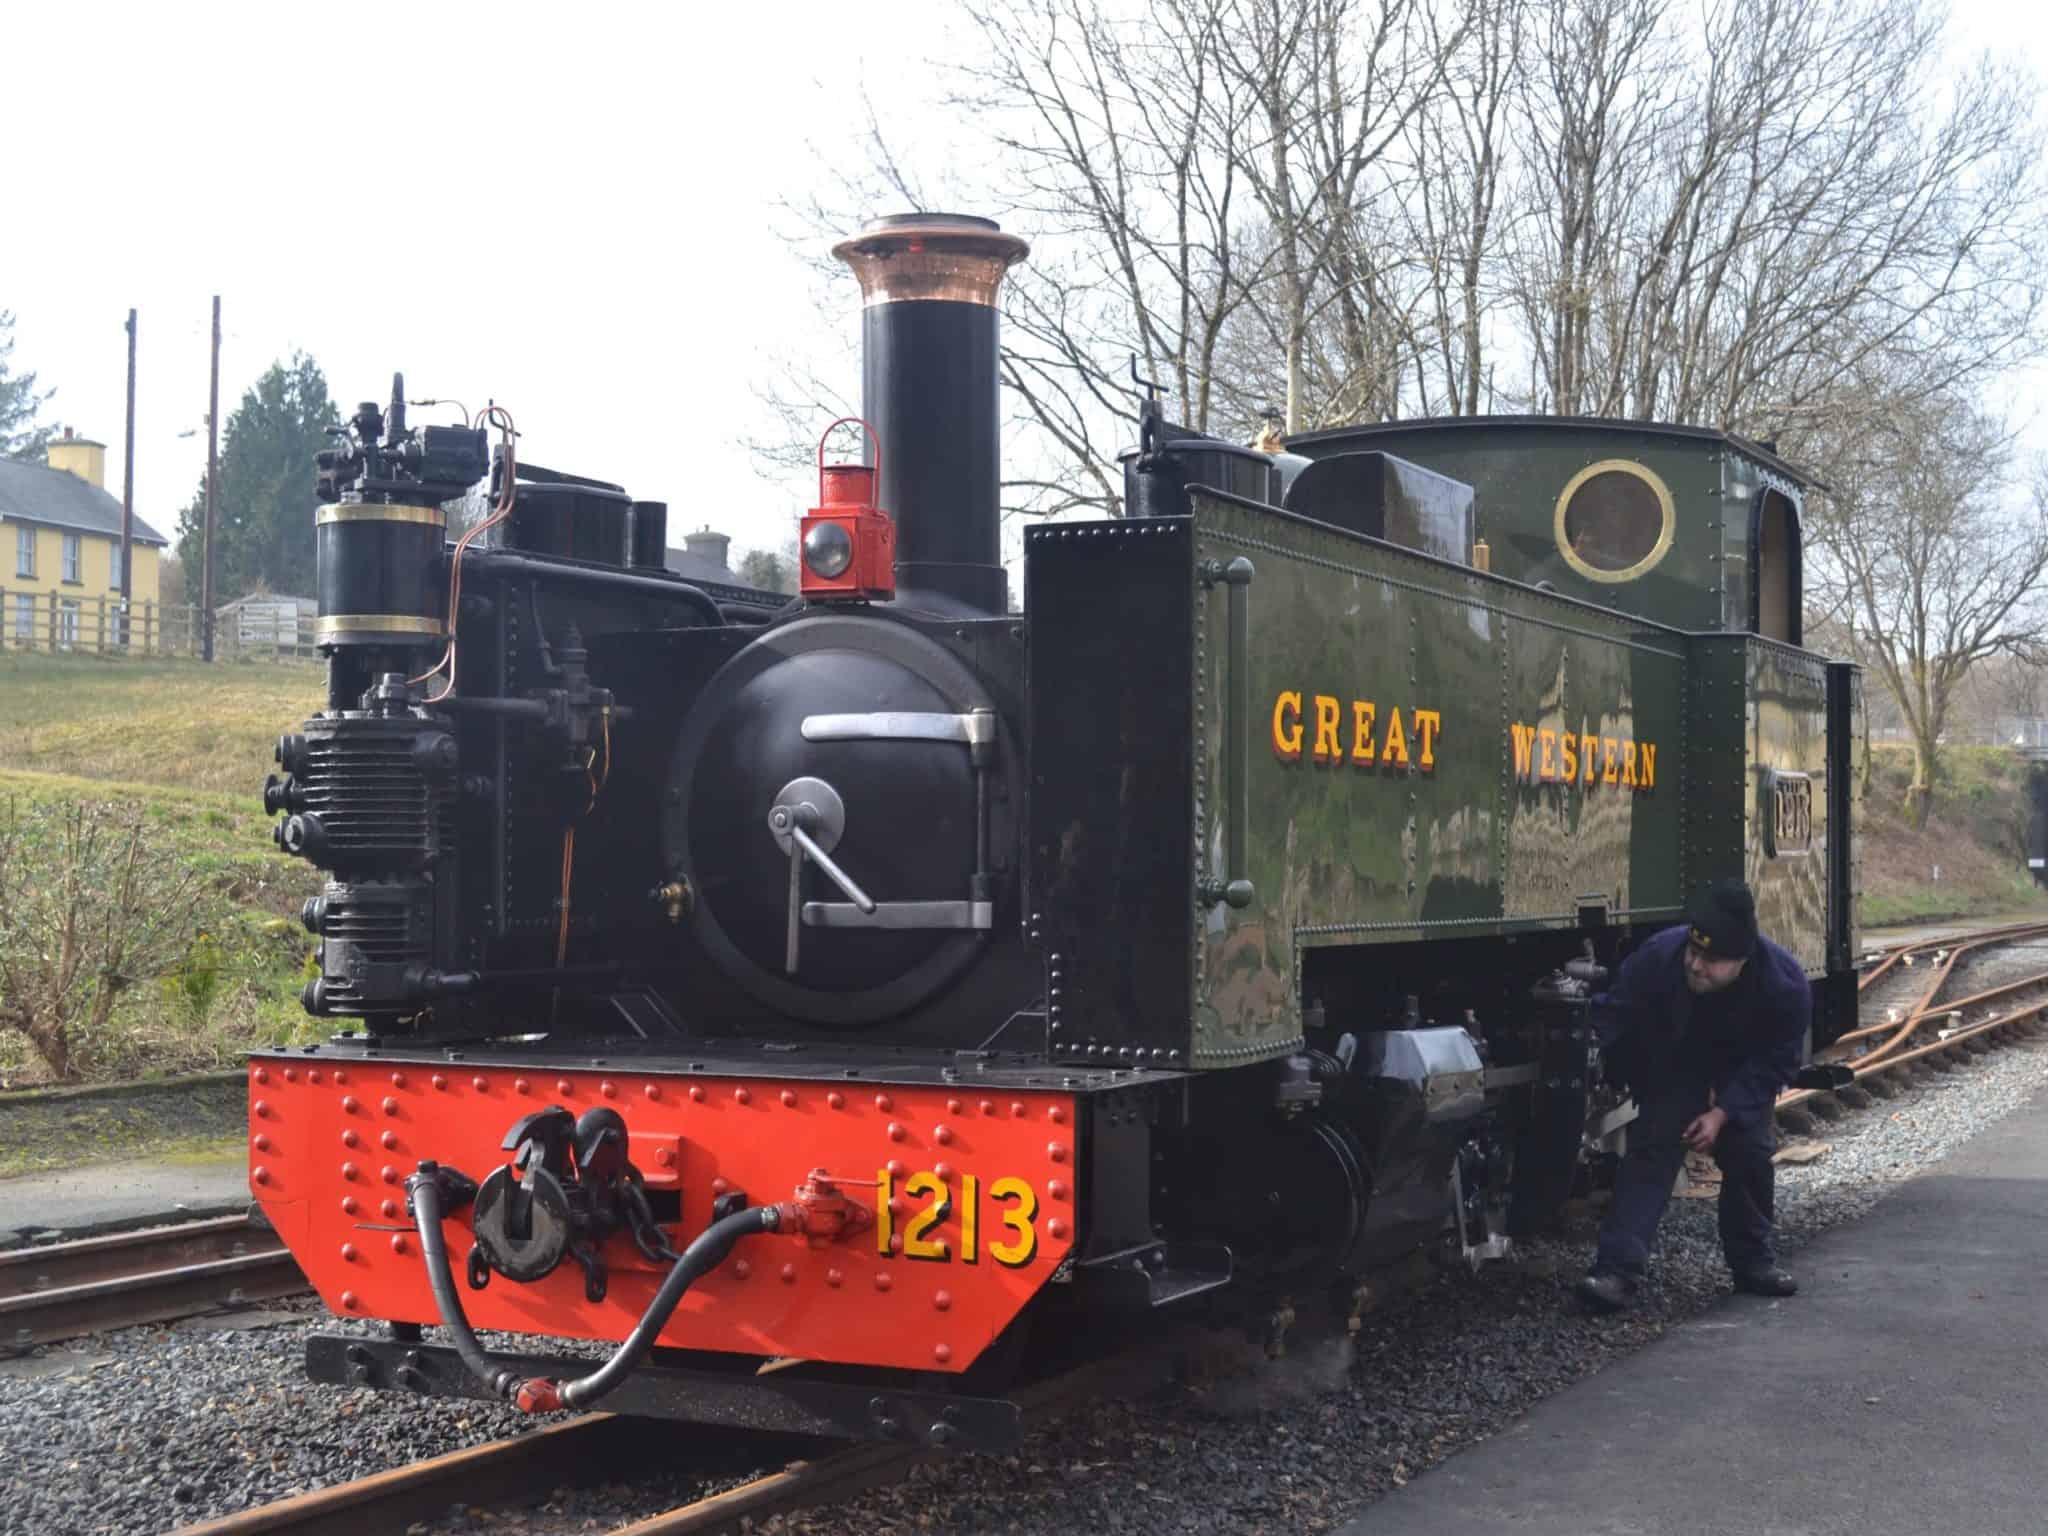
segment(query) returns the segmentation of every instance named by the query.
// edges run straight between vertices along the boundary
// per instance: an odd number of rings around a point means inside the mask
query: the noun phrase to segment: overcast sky
[[[223,296],[222,418],[270,362],[300,347],[318,359],[340,406],[387,397],[392,369],[405,369],[409,396],[457,397],[474,410],[493,396],[516,414],[526,458],[623,482],[637,496],[669,501],[671,536],[710,522],[747,547],[781,545],[802,509],[754,473],[734,440],[755,424],[753,386],[770,352],[803,345],[820,329],[807,278],[775,235],[778,200],[822,180],[811,145],[834,145],[859,118],[858,88],[903,93],[931,39],[928,7],[904,3],[612,7],[408,5],[397,10],[283,4],[134,7],[24,2],[0,21],[0,75],[15,147],[0,222],[0,307],[16,312],[14,363],[58,391],[43,415],[109,444],[108,488],[120,494],[126,309],[139,309],[136,510],[168,537],[204,472],[210,295]],[[857,334],[859,290],[848,276],[841,329]]]
[[[529,459],[622,482],[636,496],[669,502],[671,538],[707,523],[733,535],[737,549],[785,544],[811,488],[761,479],[738,441],[763,426],[753,392],[779,354],[812,345],[839,354],[857,331],[858,292],[849,277],[837,316],[816,315],[809,278],[777,235],[780,201],[829,184],[829,159],[854,160],[862,85],[903,125],[929,171],[972,126],[948,120],[928,61],[949,54],[943,7],[890,0],[738,6],[407,5],[398,11],[286,4],[129,7],[16,0],[0,23],[0,73],[12,143],[8,198],[0,206],[0,308],[17,312],[15,363],[58,391],[44,416],[109,444],[109,488],[120,493],[126,309],[140,310],[136,510],[167,537],[203,474],[209,296],[223,295],[222,417],[268,364],[300,347],[320,361],[339,404],[387,396],[392,369],[406,370],[409,395],[498,400],[516,413]],[[2022,51],[2043,73],[2042,13],[1968,0],[1956,7],[1956,44]]]

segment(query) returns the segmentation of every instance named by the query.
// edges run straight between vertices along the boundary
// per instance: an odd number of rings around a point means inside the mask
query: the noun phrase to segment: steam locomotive
[[[264,797],[278,843],[331,876],[303,916],[319,943],[305,1008],[350,1025],[320,1045],[257,1052],[249,1069],[252,1192],[331,1310],[390,1328],[314,1338],[307,1368],[326,1382],[984,1448],[1015,1438],[1017,1408],[990,1385],[1050,1310],[1220,1308],[1281,1344],[1298,1306],[1325,1302],[1355,1320],[1376,1265],[1427,1246],[1476,1266],[1551,1219],[1587,1168],[1621,1148],[1634,1108],[1603,1072],[1586,1009],[1603,971],[1711,878],[1746,876],[1768,931],[1806,964],[1821,1046],[1854,1016],[1857,672],[1800,646],[1800,505],[1811,483],[1766,446],[1696,428],[1578,419],[1487,417],[1373,424],[1296,436],[1271,454],[1181,429],[1145,401],[1119,518],[1030,528],[1019,614],[999,557],[997,292],[1025,242],[976,217],[888,217],[836,247],[863,289],[864,454],[821,467],[819,502],[801,519],[801,596],[684,579],[664,568],[666,509],[613,484],[522,463],[510,418],[410,427],[402,392],[359,409],[321,460],[317,545],[327,708],[282,738]],[[444,506],[483,480],[490,513],[452,541]],[[485,1346],[475,1328],[540,1337],[529,1353]],[[599,1341],[601,1362],[548,1351],[557,1339]]]

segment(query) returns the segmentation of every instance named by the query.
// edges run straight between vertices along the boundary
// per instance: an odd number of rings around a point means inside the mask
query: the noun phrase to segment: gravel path
[[[1229,1339],[1178,1339],[1185,1367],[1176,1383],[1109,1396],[1033,1433],[1017,1454],[936,1460],[852,1505],[758,1525],[773,1532],[1188,1532],[1326,1529],[1462,1445],[1495,1432],[1532,1403],[1694,1314],[1726,1292],[1710,1198],[1675,1199],[1641,1309],[1618,1321],[1582,1317],[1568,1293],[1590,1257],[1591,1224],[1526,1248],[1475,1278],[1443,1274],[1370,1316],[1357,1342],[1304,1340],[1278,1365]],[[271,1314],[268,1326],[145,1328],[105,1335],[0,1366],[0,1422],[7,1423],[0,1533],[151,1533],[532,1427],[510,1410],[316,1386],[302,1379],[304,1334],[351,1327],[308,1304]],[[2048,1079],[2048,1040],[2009,1046],[1952,1074],[1920,1074],[1902,1096],[1820,1129],[1823,1157],[1778,1171],[1781,1227],[1792,1265],[1805,1238],[1867,1210],[1887,1189],[2030,1100]],[[417,1532],[595,1532],[742,1478],[752,1469],[734,1452],[694,1451],[680,1428],[678,1460],[659,1484],[560,1493],[543,1508],[494,1514],[457,1511]],[[1982,986],[2048,963],[2048,952],[1986,957],[1971,974]]]
[[[12,1536],[143,1536],[533,1429],[537,1422],[506,1407],[317,1385],[304,1378],[304,1339],[310,1332],[377,1333],[376,1324],[333,1318],[311,1299],[245,1318],[243,1327],[222,1328],[216,1320],[123,1330],[51,1348],[0,1367],[0,1421],[7,1425],[0,1480],[0,1531]],[[626,1488],[564,1489],[516,1525],[464,1510],[409,1528],[422,1536],[491,1529],[539,1533],[606,1531],[630,1518],[743,1481],[757,1470],[755,1460],[722,1443],[693,1452],[688,1428],[678,1428],[678,1455],[664,1476]],[[516,1349],[514,1336],[484,1334],[486,1344]],[[595,1353],[566,1343],[561,1353]]]

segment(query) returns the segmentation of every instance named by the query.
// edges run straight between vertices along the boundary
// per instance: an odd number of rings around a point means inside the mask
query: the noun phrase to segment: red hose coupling
[[[559,1389],[559,1383],[551,1379],[538,1377],[526,1379],[518,1388],[514,1400],[519,1410],[528,1414],[561,1410],[564,1406]]]
[[[777,1231],[805,1239],[812,1248],[851,1238],[874,1223],[873,1212],[851,1200],[838,1187],[843,1184],[872,1184],[876,1181],[837,1179],[823,1168],[813,1169],[805,1183],[795,1188],[793,1200],[777,1204]]]

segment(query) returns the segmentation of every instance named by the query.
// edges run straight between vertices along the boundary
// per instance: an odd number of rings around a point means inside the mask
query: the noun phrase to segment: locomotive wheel
[[[1301,1290],[1324,1287],[1353,1270],[1371,1192],[1364,1155],[1353,1134],[1339,1123],[1313,1112],[1295,1116],[1265,1135],[1235,1148],[1237,1155],[1217,1168],[1212,1209],[1222,1217],[1219,1236],[1231,1246],[1241,1279],[1258,1289]]]

